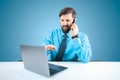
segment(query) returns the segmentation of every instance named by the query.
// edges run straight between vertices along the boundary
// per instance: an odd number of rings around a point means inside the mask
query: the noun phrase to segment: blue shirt
[[[85,63],[89,61],[90,61],[92,54],[91,46],[89,42],[88,37],[85,33],[79,32],[78,34],[78,38],[76,38],[72,39],[71,35],[71,31],[70,30],[67,34],[67,39],[66,43],[67,41],[67,46],[62,60],[65,61],[81,61]],[[54,61],[57,55],[59,47],[60,47],[61,42],[64,37],[64,33],[63,33],[61,28],[60,28],[53,30],[49,35],[49,36],[45,38],[44,43],[46,45],[51,45],[49,44],[56,46],[56,50],[47,50],[46,52],[48,59],[48,60],[53,61]]]

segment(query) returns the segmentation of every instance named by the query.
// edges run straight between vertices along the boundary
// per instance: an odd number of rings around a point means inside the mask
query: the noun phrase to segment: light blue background
[[[58,27],[60,27],[58,14],[61,9],[68,6],[72,7],[76,10],[77,14],[77,19],[76,23],[78,24],[79,28],[80,31],[84,32],[88,35],[90,42],[92,46],[93,54],[92,60],[113,61],[120,61],[120,35],[119,37],[120,31],[120,0],[0,0],[0,61],[13,61],[22,60],[21,56],[20,47],[19,49],[20,44],[39,45],[41,45],[44,39],[48,34],[50,31]]]

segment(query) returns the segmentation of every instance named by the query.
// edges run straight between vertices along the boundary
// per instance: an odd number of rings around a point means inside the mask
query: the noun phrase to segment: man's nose
[[[65,21],[64,20],[63,25],[67,25],[67,22]]]

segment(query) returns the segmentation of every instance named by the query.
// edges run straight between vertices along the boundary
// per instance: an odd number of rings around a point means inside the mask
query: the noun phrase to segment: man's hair
[[[72,16],[75,20],[76,16],[76,13],[74,9],[70,7],[65,7],[67,8],[62,9],[59,14],[59,18],[60,17],[63,15],[68,14],[72,14]]]

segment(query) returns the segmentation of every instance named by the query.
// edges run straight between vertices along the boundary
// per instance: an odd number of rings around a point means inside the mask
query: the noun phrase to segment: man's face
[[[63,33],[66,33],[70,31],[71,29],[72,24],[74,19],[73,20],[72,14],[64,14],[66,15],[62,15],[60,18],[60,24],[62,28]]]

